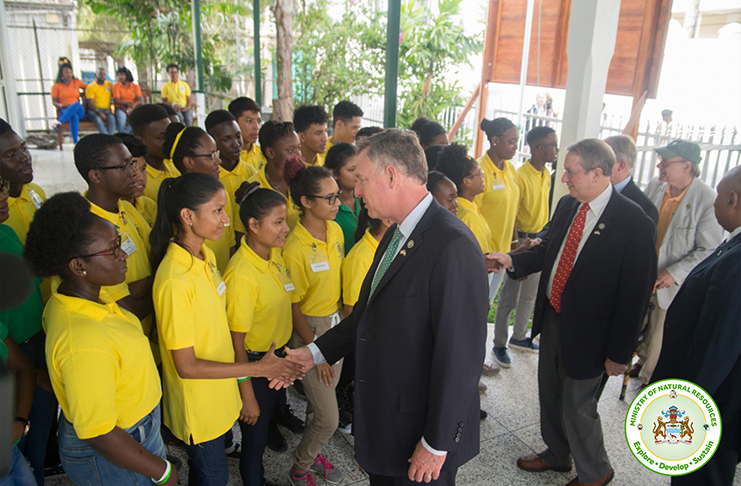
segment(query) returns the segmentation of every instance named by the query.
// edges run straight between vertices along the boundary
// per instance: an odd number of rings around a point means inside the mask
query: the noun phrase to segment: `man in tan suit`
[[[642,383],[648,384],[660,355],[666,312],[684,280],[694,267],[712,253],[722,240],[722,229],[715,218],[713,206],[715,198],[714,190],[699,179],[700,148],[698,144],[682,140],[674,140],[664,147],[657,148],[659,176],[650,181],[645,192],[659,210],[659,219],[657,230],[658,276],[649,307],[648,331],[645,348],[639,354],[639,362],[636,374]]]

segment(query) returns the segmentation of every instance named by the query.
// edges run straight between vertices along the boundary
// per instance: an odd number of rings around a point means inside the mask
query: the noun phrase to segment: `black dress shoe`
[[[300,434],[304,432],[305,428],[304,422],[294,415],[292,413],[289,405],[286,405],[284,408],[276,407],[274,414],[274,418],[276,423],[285,427],[293,433]]]
[[[487,418],[488,414],[487,412],[482,409],[480,409],[480,420],[483,420]]]
[[[276,452],[280,453],[284,452],[288,449],[286,440],[278,428],[277,424],[273,421],[270,421],[268,433],[267,447]]]

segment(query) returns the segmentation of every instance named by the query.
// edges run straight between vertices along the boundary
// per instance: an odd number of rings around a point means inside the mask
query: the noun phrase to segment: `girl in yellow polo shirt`
[[[229,219],[225,212],[227,197],[222,185],[216,178],[200,173],[189,173],[175,179],[166,179],[160,187],[157,218],[150,237],[152,267],[156,272],[153,289],[153,295],[163,369],[164,390],[163,421],[176,437],[185,442],[191,465],[189,476],[189,484],[226,485],[228,477],[224,437],[237,419],[242,408],[237,379],[244,380],[251,376],[275,378],[283,376],[291,380],[299,375],[294,364],[273,355],[274,343],[265,358],[256,363],[236,363],[225,307],[226,286],[217,267],[214,254],[203,242],[220,238]]]
[[[483,171],[476,160],[467,155],[467,148],[459,144],[452,144],[443,148],[439,155],[437,169],[444,174],[456,185],[458,195],[457,199],[458,203],[457,215],[471,230],[476,238],[484,254],[493,252],[493,245],[491,231],[487,222],[473,201],[475,197],[485,191],[485,180]]]
[[[291,313],[291,298],[294,287],[281,252],[289,231],[287,223],[287,207],[285,198],[277,192],[256,186],[247,192],[240,206],[240,215],[247,231],[239,249],[230,262],[225,273],[227,318],[232,335],[237,362],[258,362],[269,350],[273,342],[278,344],[277,348],[281,351],[290,338],[292,330]],[[264,484],[262,459],[268,438],[268,430],[271,412],[275,407],[281,392],[270,388],[267,380],[263,378],[253,378],[239,383],[242,405],[239,424],[242,432],[242,451],[240,461],[240,471],[243,484]]]
[[[320,166],[306,167],[301,158],[295,157],[285,161],[284,176],[289,185],[292,200],[301,210],[300,220],[287,240],[283,252],[283,256],[290,272],[294,287],[292,302],[293,328],[292,347],[305,346],[340,322],[344,315],[341,308],[341,268],[344,257],[343,234],[338,224],[333,221],[339,209],[339,191],[338,186],[330,171]],[[294,464],[289,473],[292,484],[309,484],[307,475],[318,474],[332,483],[341,481],[342,473],[329,462],[320,451],[338,426],[338,409],[335,390],[342,366],[340,361],[332,367],[324,363],[310,370],[303,381],[304,390],[308,399],[306,427],[302,439],[294,453]]]
[[[25,254],[37,275],[53,278],[52,296],[44,312],[43,322],[47,334],[46,353],[50,379],[62,411],[59,421],[59,449],[61,461],[71,480],[78,484],[87,484],[91,478],[98,478],[101,484],[135,485],[148,483],[151,479],[157,484],[177,484],[178,473],[165,457],[165,449],[160,433],[160,412],[161,384],[148,342],[137,317],[117,305],[100,287],[120,285],[126,279],[127,255],[121,248],[121,239],[114,225],[90,211],[90,203],[78,193],[62,193],[51,198],[37,212],[28,233]]]
[[[163,149],[181,174],[192,173],[201,173],[209,175],[219,181],[221,169],[216,144],[212,137],[202,129],[198,127],[187,127],[179,123],[171,123],[165,131]],[[236,238],[233,225],[231,223],[234,219],[234,203],[232,198],[228,197],[225,209],[229,219],[220,238],[206,241],[206,246],[212,250],[216,258],[218,270],[223,273],[231,257],[236,250]]]

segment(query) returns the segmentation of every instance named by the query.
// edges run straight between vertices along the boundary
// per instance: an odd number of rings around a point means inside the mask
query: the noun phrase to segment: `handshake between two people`
[[[510,255],[520,253],[528,250],[540,244],[542,242],[538,237],[533,240],[528,238],[523,241],[523,243],[514,250],[509,253],[494,252],[486,254],[485,257],[488,273],[501,273],[502,270],[507,270],[512,268],[512,260]]]
[[[265,367],[265,375],[269,381],[269,387],[272,389],[281,389],[293,385],[294,381],[302,379],[307,371],[309,371],[314,365],[313,355],[307,347],[303,347],[295,349],[291,349],[286,346],[284,350],[287,357],[281,358],[274,354],[276,345],[274,341],[271,346],[259,363]]]

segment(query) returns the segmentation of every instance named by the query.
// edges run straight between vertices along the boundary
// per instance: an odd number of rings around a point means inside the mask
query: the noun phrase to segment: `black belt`
[[[247,350],[247,355],[250,362],[257,361],[261,360],[265,356],[267,352],[258,352]],[[286,355],[284,349],[285,345],[278,347],[276,347],[275,351],[275,355],[283,359]]]
[[[537,237],[538,233],[528,233],[520,231],[518,231],[518,237],[523,238],[532,238],[530,239]]]

